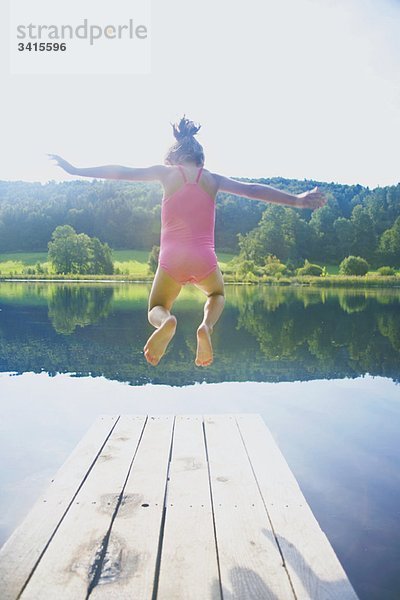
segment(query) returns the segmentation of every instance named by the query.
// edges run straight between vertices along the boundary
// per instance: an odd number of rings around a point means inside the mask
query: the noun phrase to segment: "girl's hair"
[[[198,167],[203,166],[204,162],[204,152],[202,147],[194,137],[199,130],[201,126],[188,119],[184,116],[177,124],[172,124],[173,132],[176,142],[169,149],[165,157],[165,164],[170,165],[178,165],[187,162],[194,162]]]

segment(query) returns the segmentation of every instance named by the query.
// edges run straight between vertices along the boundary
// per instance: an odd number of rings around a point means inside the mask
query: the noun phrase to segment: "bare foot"
[[[144,348],[144,354],[146,359],[151,365],[156,366],[166,351],[168,345],[175,333],[177,321],[175,316],[170,315],[161,325],[149,338]]]
[[[201,324],[197,331],[197,352],[195,362],[196,366],[209,366],[213,361],[213,350],[211,340],[212,328],[205,324]]]

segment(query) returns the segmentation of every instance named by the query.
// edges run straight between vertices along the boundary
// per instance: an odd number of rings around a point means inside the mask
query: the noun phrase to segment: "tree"
[[[335,260],[337,252],[337,239],[334,224],[339,215],[337,204],[330,199],[329,202],[319,209],[313,212],[310,222],[310,226],[315,232],[317,242],[312,254],[314,256],[323,257],[327,260]]]
[[[156,272],[158,265],[159,255],[160,251],[160,247],[158,246],[153,246],[148,258],[148,264],[150,273],[154,274]]]
[[[62,274],[113,274],[113,266],[111,258],[111,250],[107,244],[102,244],[98,238],[91,238],[87,235],[83,233],[77,234],[70,224],[56,227],[52,235],[52,240],[48,245],[48,257],[57,273]]]
[[[369,266],[366,260],[361,257],[357,256],[347,256],[341,263],[339,269],[340,274],[345,275],[352,275],[361,276],[366,275],[369,269]]]
[[[97,237],[90,238],[89,249],[89,262],[91,263],[90,270],[87,272],[94,274],[112,274],[114,270],[112,259],[112,255],[110,247],[105,243],[101,243]]]
[[[297,258],[297,242],[300,238],[303,246],[305,234],[304,229],[308,227],[307,223],[302,223],[297,214],[290,208],[284,208],[283,206],[271,204],[265,210],[257,227],[244,236],[239,236],[239,244],[241,257],[245,260],[250,260],[259,265],[263,264],[267,255],[271,254],[277,257],[281,261],[285,262],[289,259]]]
[[[67,224],[73,227],[77,234],[83,233],[107,243],[113,248],[130,248],[150,251],[153,245],[159,244],[161,201],[161,188],[154,182],[94,181],[78,180],[67,182],[35,183],[0,181],[0,252],[22,252],[43,251],[57,226]],[[329,203],[317,211],[278,207],[283,211],[276,221],[273,209],[263,219],[271,217],[271,227],[264,238],[259,232],[251,235],[246,250],[255,255],[259,254],[262,266],[266,254],[272,253],[285,262],[292,261],[301,266],[306,258],[327,262],[339,262],[347,255],[358,254],[375,262],[378,240],[386,230],[391,229],[400,214],[400,184],[372,190],[359,186],[342,185],[331,182],[323,185]],[[242,242],[251,231],[257,230],[263,213],[268,205],[264,203],[221,193],[217,201],[215,239],[218,250],[238,252],[238,233],[242,234]],[[310,189],[322,182],[292,180],[280,178],[268,178],[259,182],[296,193]],[[356,245],[348,247],[349,240]]]
[[[334,228],[338,243],[337,259],[342,260],[346,256],[350,255],[354,234],[353,225],[352,220],[340,217],[334,222]]]
[[[353,241],[351,247],[351,254],[359,256],[364,256],[367,260],[371,261],[374,256],[376,245],[376,237],[373,222],[367,210],[360,205],[354,207],[351,218],[351,222],[353,226]]]
[[[385,231],[380,238],[378,248],[378,255],[381,261],[386,263],[391,266],[396,267],[400,266],[400,216],[395,221],[393,226]]]
[[[52,240],[48,245],[48,257],[57,273],[63,274],[80,272],[80,267],[83,263],[87,262],[88,256],[83,239],[78,237],[74,229],[68,224],[63,226],[58,226],[54,231],[52,235]]]

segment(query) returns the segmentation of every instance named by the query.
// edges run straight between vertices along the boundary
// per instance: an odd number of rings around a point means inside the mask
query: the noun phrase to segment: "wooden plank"
[[[33,507],[19,527],[15,531],[0,551],[0,575],[2,600],[15,600],[19,595],[25,583],[78,491],[80,486],[86,477],[112,430],[118,420],[118,416],[101,416],[95,422],[54,477],[49,487]]]
[[[71,600],[86,598],[96,573],[96,567],[101,561],[107,542],[107,535],[120,499],[130,466],[140,440],[146,417],[122,416],[119,420],[90,473],[69,509],[21,596],[24,600],[33,599],[50,600],[58,597]]]
[[[273,525],[274,533],[280,547],[297,597],[328,600],[355,600],[357,597],[334,551],[315,518],[303,495],[293,474],[269,431],[259,415],[238,415],[237,422],[262,495]],[[271,536],[270,531],[266,535]]]
[[[216,415],[203,418],[196,416],[176,417],[171,464],[169,460],[174,417],[101,417],[89,431],[57,474],[50,487],[0,552],[1,599],[15,599],[92,598],[99,600],[153,597],[158,586],[158,600],[189,598],[274,599],[356,600],[357,596],[326,537],[321,530],[275,441],[259,415]],[[164,523],[163,514],[168,472],[169,476]]]
[[[288,600],[294,596],[271,526],[234,417],[225,415],[215,415],[205,418],[205,427],[206,441],[211,477],[212,498],[213,502],[222,591],[222,596],[234,599],[276,599]]]
[[[176,416],[166,507],[166,516],[157,596],[158,600],[182,599],[187,598],[191,600],[221,599],[209,479],[203,427],[203,420],[201,416]]]
[[[98,585],[94,588],[90,596],[90,600],[122,600],[126,599],[145,600],[152,598],[163,512],[174,420],[173,416],[149,417],[124,492],[124,504],[119,510],[113,524],[109,543]]]

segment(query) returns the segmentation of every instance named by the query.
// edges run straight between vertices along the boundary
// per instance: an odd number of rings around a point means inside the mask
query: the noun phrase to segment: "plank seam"
[[[295,600],[298,600],[286,563],[284,555],[275,531],[274,526],[267,507],[266,502],[263,495],[255,472],[252,464],[240,426],[236,416],[235,417],[235,421],[248,459],[258,489],[270,524],[271,528],[273,534],[282,560],[283,566],[286,572]]]
[[[218,572],[220,596],[222,600],[223,598],[222,580],[221,577],[220,562],[217,539],[216,524],[214,506],[214,502],[211,481],[211,474],[209,458],[208,450],[206,433],[205,429],[204,416],[202,419],[202,426],[204,439],[206,458],[207,462],[208,480],[210,496],[213,527],[216,555]]]
[[[160,575],[164,535],[166,519],[167,505],[167,498],[169,483],[169,475],[171,466],[173,450],[176,416],[174,418],[172,429],[171,441],[169,455],[166,477],[165,489],[163,503],[163,509],[160,527],[160,532],[156,560],[154,578],[153,591],[151,600],[157,600]]]
[[[112,515],[110,524],[101,544],[99,556],[94,562],[91,569],[92,578],[88,586],[87,594],[85,600],[88,600],[92,592],[97,585],[100,579],[105,558],[113,525],[116,518],[123,499],[124,493],[130,473],[138,451],[148,420],[148,416],[146,416],[138,442],[133,456],[129,466],[128,471],[116,504],[114,511]]]
[[[84,477],[79,485],[65,510],[56,526],[54,530],[35,563],[30,573],[20,591],[18,594],[17,599],[19,599],[26,588],[34,573],[48,548],[75,499],[78,494],[86,481],[104,447],[109,439],[118,422],[120,418],[119,415],[113,426],[106,437],[98,451],[94,459],[90,465]]]

